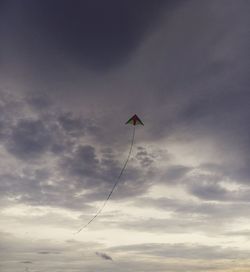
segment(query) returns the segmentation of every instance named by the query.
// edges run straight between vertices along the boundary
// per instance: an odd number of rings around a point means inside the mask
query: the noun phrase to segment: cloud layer
[[[250,5],[246,0],[198,1],[114,1],[76,1],[72,4],[67,1],[34,1],[0,1],[0,152],[1,156],[0,171],[1,244],[4,272],[15,272],[22,265],[31,271],[83,271],[167,271],[215,271],[249,270],[249,164],[249,115],[249,13]],[[136,112],[145,123],[145,127],[136,129],[135,145],[128,166],[105,211],[85,233],[72,238],[72,233],[92,216],[109,193],[127,156],[131,133],[130,127],[123,124]]]

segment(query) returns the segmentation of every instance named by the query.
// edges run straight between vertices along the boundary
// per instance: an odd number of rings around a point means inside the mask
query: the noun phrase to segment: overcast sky
[[[0,250],[0,271],[5,272],[123,272],[127,271],[150,272],[182,272],[193,271],[245,272],[250,270],[250,107],[250,60],[249,56],[250,44],[250,0],[92,0],[76,1],[56,0],[0,0]],[[77,230],[91,219],[109,193],[126,159],[134,127],[124,124],[136,112],[146,126],[136,126],[135,141],[130,160],[117,187],[102,214],[85,229],[76,235]]]

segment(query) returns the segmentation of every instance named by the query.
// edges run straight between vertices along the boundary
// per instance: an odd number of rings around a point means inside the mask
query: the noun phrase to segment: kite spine
[[[123,173],[127,165],[131,155],[134,142],[135,136],[135,125],[133,128],[133,133],[130,146],[129,152],[126,160],[120,172],[120,173],[117,178],[116,181],[113,186],[109,194],[106,199],[103,203],[102,205],[97,212],[90,221],[79,229],[76,233],[76,234],[80,232],[90,224],[102,211],[105,207],[113,192],[118,184]]]

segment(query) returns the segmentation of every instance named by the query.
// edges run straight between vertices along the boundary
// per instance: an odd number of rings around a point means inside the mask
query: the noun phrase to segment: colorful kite
[[[103,204],[97,212],[88,223],[81,227],[76,233],[78,233],[80,232],[90,224],[102,211],[106,205],[112,194],[114,190],[118,184],[123,173],[126,167],[131,155],[132,149],[134,143],[135,133],[135,126],[138,125],[144,125],[143,123],[137,115],[136,114],[130,118],[125,124],[129,124],[133,125],[133,133],[129,151],[128,155],[123,167],[120,172],[109,194]]]

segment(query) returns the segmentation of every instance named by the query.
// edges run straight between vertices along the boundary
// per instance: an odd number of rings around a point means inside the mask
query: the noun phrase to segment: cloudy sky
[[[250,44],[249,25],[250,1],[246,0],[104,0],[53,0],[0,0],[0,255],[0,269],[4,272],[111,272],[137,271],[142,272],[185,272],[190,271],[245,272],[250,270],[250,129],[249,123],[250,113],[250,61],[249,56]],[[136,127],[135,142],[130,160],[117,187],[102,214],[85,229],[76,235],[77,230],[88,222],[105,200],[120,172],[129,150],[133,127],[124,124],[136,112],[146,125]]]

